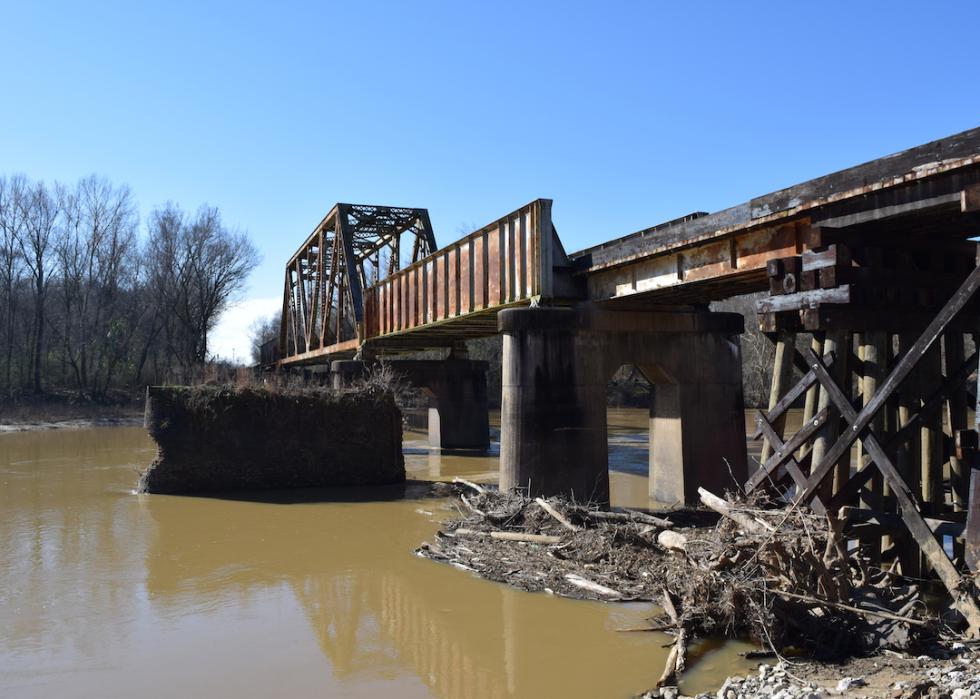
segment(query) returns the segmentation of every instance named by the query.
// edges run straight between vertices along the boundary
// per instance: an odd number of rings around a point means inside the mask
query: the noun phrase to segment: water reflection
[[[663,665],[666,638],[658,634],[619,634],[613,629],[638,625],[649,610],[642,606],[605,606],[521,593],[412,556],[414,546],[433,535],[437,521],[447,516],[445,500],[389,499],[400,493],[322,492],[301,497],[205,498],[131,495],[135,467],[151,460],[154,448],[140,429],[117,428],[0,436],[0,686],[2,696],[292,696],[419,697],[628,696],[654,684]],[[406,456],[411,476],[495,477],[497,455],[433,457],[425,448]],[[689,676],[687,694],[709,687],[739,663],[732,643],[711,651]],[[645,478],[623,472],[612,479],[627,496],[645,495]],[[410,432],[405,439],[424,443],[424,435]]]

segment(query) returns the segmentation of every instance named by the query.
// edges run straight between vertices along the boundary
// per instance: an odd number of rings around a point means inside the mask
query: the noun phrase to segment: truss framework
[[[299,355],[325,347],[349,344],[355,349],[363,335],[364,289],[435,252],[436,244],[428,212],[424,209],[338,203],[327,215],[286,265],[279,345],[285,356]]]

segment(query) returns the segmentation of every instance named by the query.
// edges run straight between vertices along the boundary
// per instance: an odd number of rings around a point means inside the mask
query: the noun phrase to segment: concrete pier
[[[609,502],[605,388],[613,373],[624,364],[634,364],[654,386],[650,415],[650,494],[653,499],[668,504],[696,501],[699,485],[720,492],[745,482],[747,468],[742,396],[739,334],[744,327],[741,315],[685,308],[653,311],[615,311],[584,304],[574,308],[527,308],[503,310],[499,315],[499,330],[504,334],[501,433],[501,489],[526,488],[532,495],[573,494],[579,501]]]
[[[451,450],[477,450],[486,451],[489,447],[489,415],[486,377],[488,365],[485,361],[451,358],[443,360],[391,360],[386,362],[398,376],[408,384],[423,389],[430,399],[428,419],[429,447]],[[337,360],[330,365],[335,389],[346,386],[364,375],[369,364],[360,360]]]

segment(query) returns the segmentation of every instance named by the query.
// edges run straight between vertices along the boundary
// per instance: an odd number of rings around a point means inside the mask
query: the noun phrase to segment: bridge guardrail
[[[551,221],[551,199],[538,199],[439,250],[435,253],[399,271],[366,290],[364,299],[365,317],[365,339],[385,336],[440,322],[531,300],[535,297],[550,298],[554,292],[554,266],[557,240]]]

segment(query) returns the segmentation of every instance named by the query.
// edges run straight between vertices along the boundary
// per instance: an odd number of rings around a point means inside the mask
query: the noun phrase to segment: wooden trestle
[[[777,345],[769,410],[758,412],[756,437],[764,440],[761,465],[745,484],[747,493],[763,487],[844,522],[848,536],[859,543],[869,564],[919,577],[931,571],[942,581],[975,634],[980,633],[980,613],[976,589],[963,575],[980,572],[980,477],[976,431],[969,429],[968,405],[977,403],[968,379],[976,370],[980,275],[974,242],[931,241],[927,248],[909,238],[893,237],[886,246],[846,228],[813,230],[809,248],[800,255],[769,262],[770,295],[757,302],[760,326]],[[785,433],[786,412],[806,394],[802,427],[787,440]],[[791,379],[795,367],[803,377],[794,384]]]

